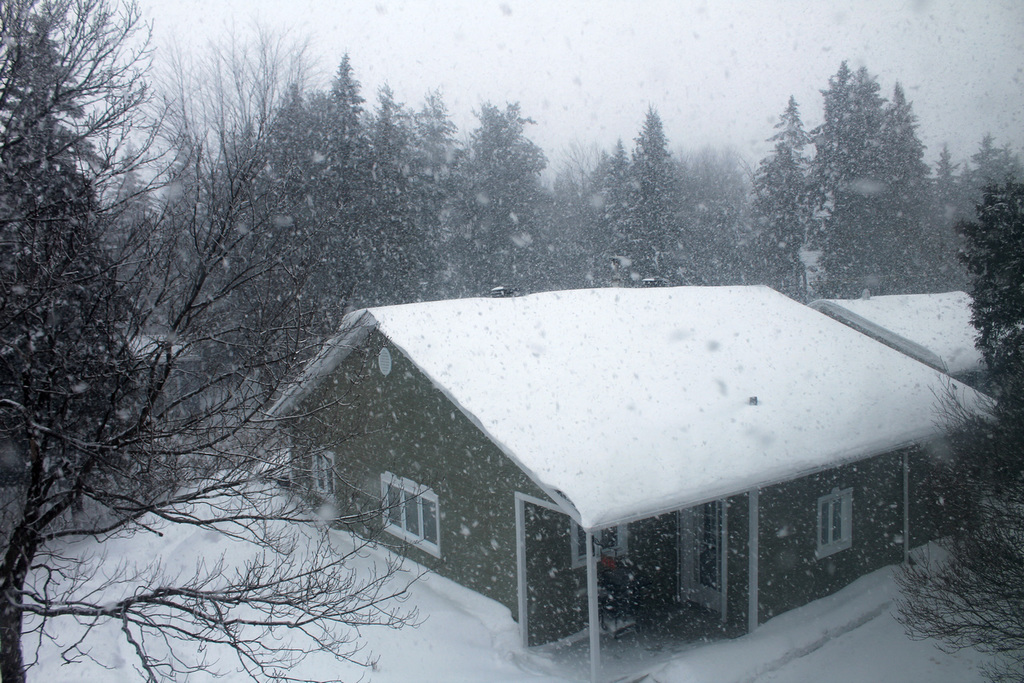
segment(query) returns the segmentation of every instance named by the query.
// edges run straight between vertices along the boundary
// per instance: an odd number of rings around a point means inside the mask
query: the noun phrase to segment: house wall
[[[746,632],[748,619],[749,571],[749,503],[747,493],[727,498],[727,583],[725,632],[729,635],[740,635]]]
[[[679,525],[677,513],[673,512],[629,523],[629,556],[634,565],[635,574],[640,577],[637,599],[639,609],[655,609],[678,601],[679,587],[679,551],[678,547]]]
[[[759,558],[759,623],[788,610],[833,593],[863,575],[887,565],[901,562],[903,558],[903,479],[902,452],[894,452],[760,489]],[[851,548],[817,559],[817,499],[835,489],[853,488],[853,527]]]
[[[909,451],[908,487],[910,548],[915,548],[947,535],[952,531],[951,527],[959,523],[947,504],[954,504],[958,492],[948,490],[948,473],[944,477],[942,458],[950,456],[941,452],[941,444],[933,444],[931,448],[917,448]]]
[[[441,558],[403,542],[385,531],[378,536],[383,542],[396,545],[401,553],[440,574],[507,605],[518,620],[515,503],[516,490],[541,499],[548,498],[395,347],[377,332],[373,332],[362,347],[353,351],[337,371],[302,401],[303,406],[320,408],[315,417],[298,423],[302,435],[336,452],[336,501],[340,511],[372,511],[380,509],[380,475],[386,471],[432,488],[439,498]],[[386,378],[377,367],[378,352],[387,345],[392,357],[392,370]],[[378,532],[372,523],[354,530],[365,535]]]
[[[528,645],[538,645],[558,640],[579,632],[587,626],[586,578],[584,569],[573,567],[570,518],[563,513],[527,502],[524,506],[525,563],[526,567],[528,626],[527,641]]]

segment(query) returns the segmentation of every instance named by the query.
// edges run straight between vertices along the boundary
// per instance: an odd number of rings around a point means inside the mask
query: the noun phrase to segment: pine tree
[[[628,254],[635,269],[643,276],[668,278],[673,275],[678,253],[671,252],[676,235],[673,201],[677,187],[674,170],[660,116],[654,108],[650,107],[635,145],[630,166],[633,194],[630,201],[631,215],[626,239]]]
[[[865,289],[875,293],[886,290],[888,284],[881,258],[881,242],[885,240],[886,216],[883,206],[885,167],[883,152],[884,101],[879,94],[879,85],[863,66],[854,74],[843,61],[836,75],[830,78],[828,90],[824,90],[824,122],[812,132],[816,150],[812,174],[818,196],[817,209],[823,216],[820,239],[822,250],[821,264],[824,272],[820,285],[822,296],[858,297]]]
[[[457,128],[451,120],[440,92],[429,93],[421,108],[414,116],[414,132],[411,154],[411,169],[409,174],[411,210],[417,233],[422,237],[419,258],[424,270],[421,274],[425,289],[418,294],[421,299],[436,299],[455,294],[448,289],[452,276],[449,248],[453,237],[453,216],[457,191],[455,170],[462,161],[463,151],[455,138]]]
[[[1024,183],[1009,181],[1001,185],[990,185],[985,191],[976,222],[961,223],[960,227],[966,242],[962,257],[973,279],[972,296],[972,321],[979,334],[977,344],[993,376],[1024,378],[1024,294],[1021,289],[1024,278]]]
[[[938,639],[949,649],[974,648],[992,655],[982,670],[993,683],[1020,681],[1024,663],[1024,546],[1024,407],[1024,301],[1019,284],[1024,281],[1024,183],[1008,182],[986,188],[976,222],[962,223],[965,239],[964,259],[973,277],[972,321],[980,333],[978,346],[989,367],[989,392],[996,398],[981,409],[951,400],[946,417],[952,421],[948,454],[936,464],[935,480],[941,484],[944,512],[953,522],[942,542],[946,555],[907,565],[896,575],[904,596],[899,605],[899,620],[913,637]]]
[[[777,132],[768,140],[775,143],[774,149],[760,164],[755,174],[753,183],[755,228],[752,236],[751,254],[754,260],[753,272],[758,274],[758,280],[798,300],[806,297],[806,277],[801,255],[811,223],[812,211],[808,181],[809,161],[802,151],[811,140],[803,128],[797,103],[791,95],[786,108],[775,127]]]
[[[633,195],[630,162],[623,144],[619,139],[613,151],[599,167],[596,182],[600,199],[600,214],[599,221],[600,231],[605,237],[601,256],[607,260],[612,269],[611,278],[615,284],[626,284],[633,279],[638,279],[643,276],[634,268],[630,254],[632,250],[628,241],[631,230],[631,219]]]
[[[983,138],[976,153],[971,158],[972,166],[968,172],[970,186],[973,194],[972,201],[976,203],[981,201],[983,192],[987,187],[1023,177],[1021,161],[1018,156],[1012,153],[1008,146],[997,147],[992,135],[986,134]]]
[[[922,244],[923,226],[926,216],[929,168],[923,161],[924,147],[916,135],[918,124],[911,103],[907,102],[902,87],[896,83],[892,99],[885,108],[882,132],[882,175],[880,179],[884,186],[881,194],[883,222],[875,246],[881,271],[886,274],[886,290],[892,293],[904,293],[922,290],[926,275],[933,271],[934,264],[925,261],[925,251]]]
[[[412,115],[403,105],[395,101],[392,90],[386,85],[379,90],[377,107],[369,126],[366,162],[370,177],[365,220],[372,229],[367,230],[364,245],[369,249],[364,254],[364,295],[376,303],[405,303],[413,300],[422,277],[421,240],[413,221],[410,188],[413,128]]]
[[[464,283],[464,292],[475,294],[498,285],[510,286],[522,289],[531,286],[531,279],[535,274],[537,253],[545,240],[539,209],[541,202],[540,174],[547,162],[541,149],[525,136],[525,126],[533,121],[522,116],[519,104],[507,104],[504,110],[486,102],[477,114],[480,124],[471,134],[468,155],[459,170],[462,199],[461,216],[462,224],[460,277]]]

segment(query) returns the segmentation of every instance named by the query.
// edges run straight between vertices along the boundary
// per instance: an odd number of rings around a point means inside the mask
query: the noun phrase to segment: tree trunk
[[[23,613],[12,604],[16,599],[5,596],[1,598],[4,603],[0,607],[0,681],[7,683],[25,683],[21,645]]]

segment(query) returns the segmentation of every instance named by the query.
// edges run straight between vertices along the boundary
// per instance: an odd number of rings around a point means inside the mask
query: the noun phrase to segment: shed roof
[[[975,345],[977,331],[971,322],[971,297],[965,292],[955,291],[943,293],[876,296],[864,299],[824,300],[813,302],[812,306],[842,321],[855,325],[865,322],[870,326],[862,331],[871,334],[892,333],[888,341],[899,348],[903,345],[907,351],[913,352],[913,345],[932,355],[920,358],[926,362],[930,362],[954,375],[976,372],[985,369],[982,357]]]
[[[499,299],[467,299],[372,308],[368,311],[381,331],[496,443],[545,489],[559,492],[575,506],[582,526],[593,528],[666,511],[936,437],[942,432],[937,407],[951,386],[973,400],[974,393],[929,367],[765,287],[674,288],[575,290]]]

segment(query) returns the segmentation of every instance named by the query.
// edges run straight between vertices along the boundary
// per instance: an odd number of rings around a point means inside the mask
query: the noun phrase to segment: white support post
[[[748,496],[749,511],[748,518],[748,632],[753,632],[759,626],[759,579],[758,575],[759,561],[759,489],[755,488],[749,491]]]
[[[525,542],[525,502],[517,492],[515,502],[515,516],[517,573],[518,617],[521,641],[524,648],[529,647],[528,626],[528,607]]]
[[[590,657],[590,683],[598,683],[601,669],[600,654],[600,623],[598,597],[597,567],[594,549],[593,534],[589,529],[586,533],[586,554],[588,610]]]

